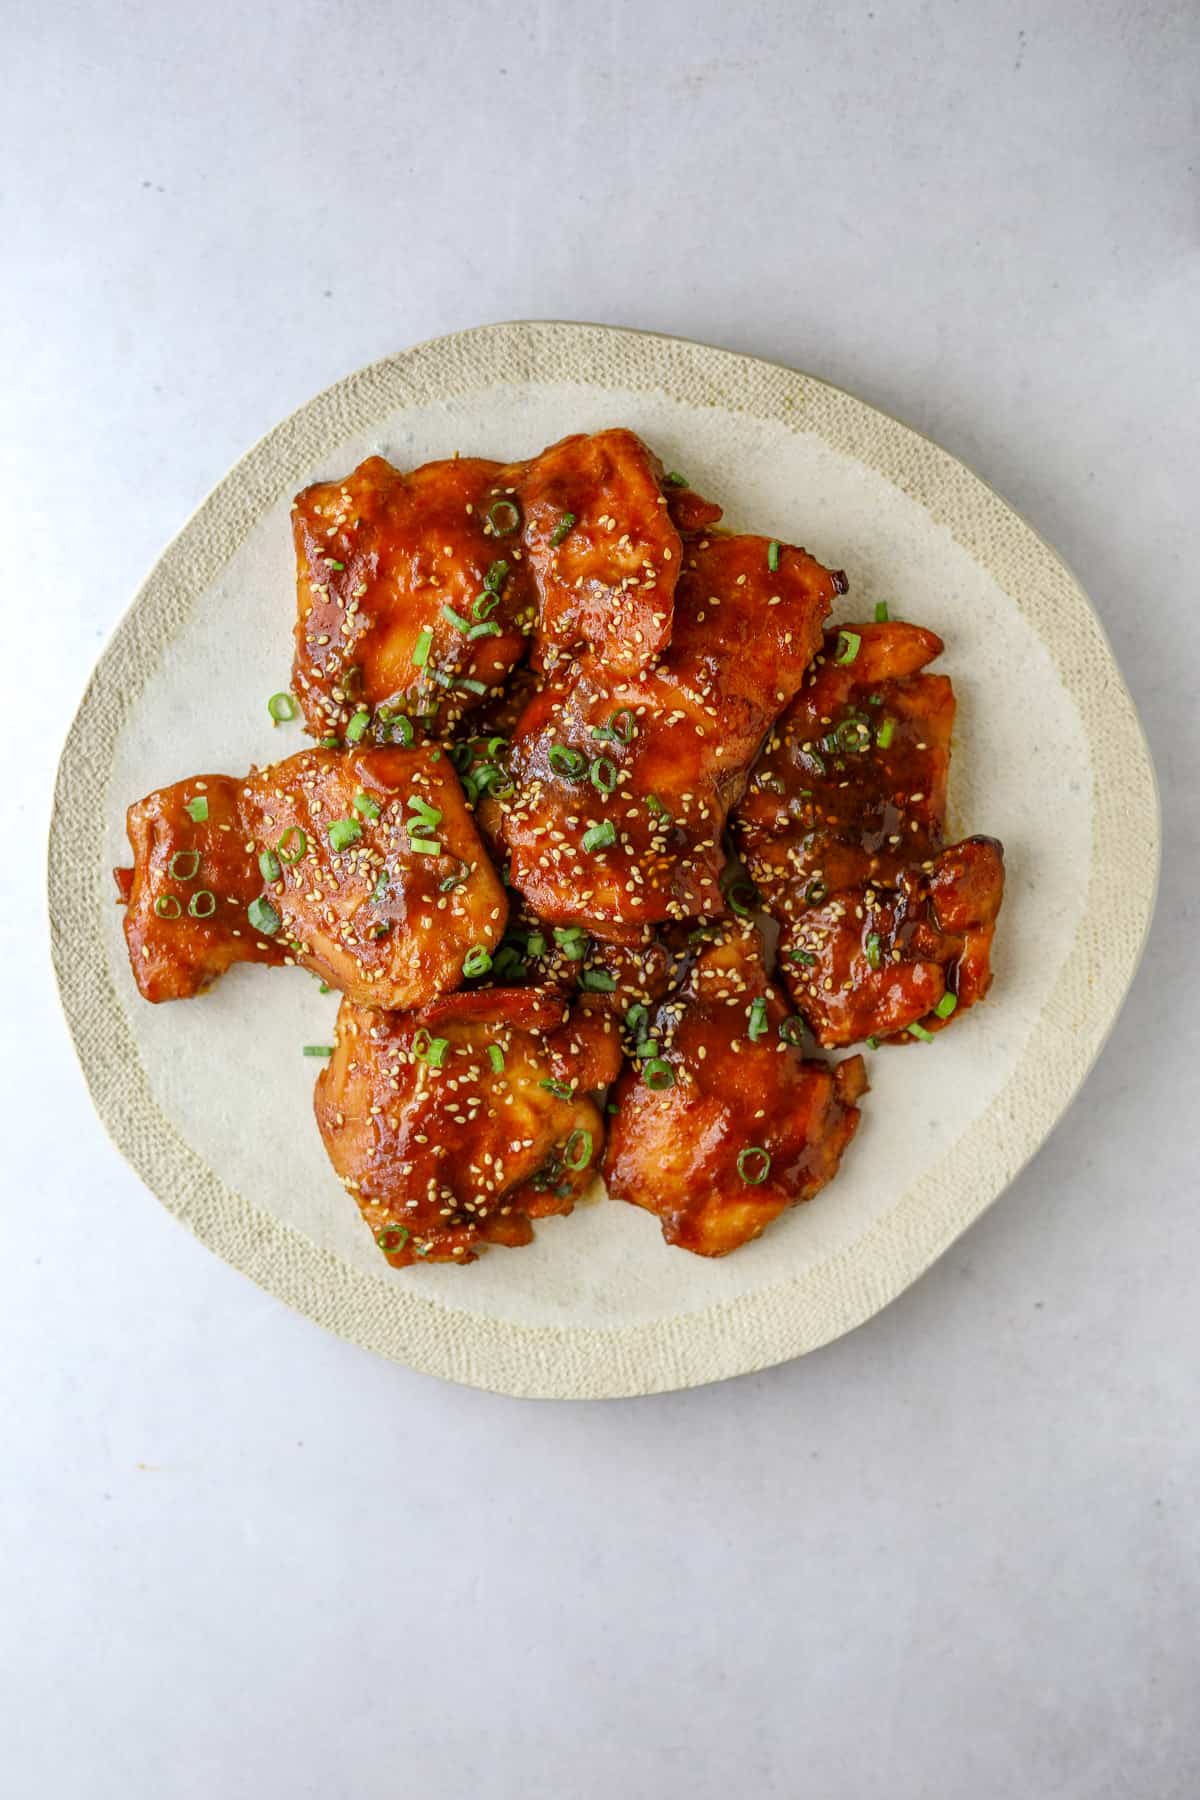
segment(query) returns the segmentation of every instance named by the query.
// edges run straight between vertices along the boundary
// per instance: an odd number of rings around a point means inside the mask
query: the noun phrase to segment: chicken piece
[[[532,1241],[531,1219],[569,1211],[598,1171],[603,1143],[603,1114],[592,1096],[614,1080],[621,1057],[612,1022],[573,1014],[561,996],[530,989],[483,989],[446,997],[413,1014],[368,1012],[344,1002],[339,1012],[334,1055],[317,1080],[313,1106],[328,1155],[390,1264],[399,1268],[417,1261],[469,1263],[486,1243],[521,1245]]]
[[[280,965],[295,955],[281,937],[266,934],[248,918],[248,909],[262,901],[265,885],[254,854],[246,851],[246,829],[240,812],[242,781],[227,775],[199,776],[153,792],[127,809],[126,824],[134,865],[114,870],[120,900],[126,905],[124,930],[133,974],[143,998],[154,1003],[193,996],[205,990],[233,964],[246,961]]]
[[[942,850],[954,698],[948,678],[923,672],[944,647],[937,635],[908,623],[885,622],[848,626],[830,633],[799,694],[772,734],[734,818],[736,839],[766,907],[781,924],[780,964],[792,996],[822,1046],[838,1046],[869,1038],[929,1034],[984,995],[990,982],[989,949],[1003,890],[1003,852],[994,839],[974,838]]]
[[[821,1046],[840,1047],[864,1040],[928,1038],[985,996],[991,983],[990,950],[1003,893],[1003,848],[994,838],[972,837],[902,871],[895,883],[884,887],[869,879],[786,915],[779,944],[780,967],[795,1003]]]
[[[650,1012],[640,1053],[613,1091],[617,1110],[611,1122],[604,1169],[610,1195],[658,1214],[666,1242],[704,1256],[723,1256],[759,1235],[780,1212],[811,1198],[835,1173],[860,1117],[856,1102],[868,1085],[861,1057],[848,1058],[835,1068],[805,1059],[797,1045],[799,1025],[766,975],[761,937],[751,923],[724,926],[700,947],[679,989]]]
[[[519,512],[509,496],[513,473],[500,464],[470,457],[430,463],[406,475],[374,455],[343,480],[317,484],[299,494],[293,508],[298,588],[293,684],[312,735],[341,738],[358,714],[358,728],[389,738],[396,715],[413,725],[435,719],[441,732],[498,690],[524,652],[536,609],[528,568],[517,555]]]
[[[314,748],[239,780],[226,776],[197,777],[157,791],[128,809],[128,830],[135,866],[116,873],[127,907],[125,930],[134,975],[144,997],[154,1002],[198,994],[234,962],[298,962],[367,1007],[414,1007],[458,986],[502,939],[508,899],[482,848],[450,762],[438,749],[376,747],[344,755]]]
[[[608,667],[631,676],[654,661],[671,638],[674,594],[682,559],[681,538],[671,515],[670,489],[683,494],[677,483],[665,483],[661,463],[630,430],[615,429],[565,438],[532,461],[520,485],[526,550],[539,593],[538,622],[533,651],[534,667],[552,669],[559,660],[590,650]]]
[[[797,689],[820,636],[821,622],[845,581],[799,549],[779,548],[756,536],[717,536],[691,541],[677,592],[672,642],[656,669],[624,678],[594,657],[532,696],[514,732],[508,764],[517,792],[500,803],[502,835],[510,853],[510,879],[540,916],[555,925],[579,925],[613,942],[639,943],[647,925],[726,911],[718,880],[725,860],[720,841],[728,808],[737,799],[764,734]]]

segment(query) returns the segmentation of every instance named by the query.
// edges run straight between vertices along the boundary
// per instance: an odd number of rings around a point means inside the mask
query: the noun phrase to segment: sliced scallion
[[[759,1146],[749,1146],[741,1151],[737,1159],[737,1168],[742,1181],[748,1185],[760,1185],[768,1176],[771,1166],[771,1157],[765,1149]]]
[[[285,830],[276,844],[275,849],[281,863],[288,865],[294,864],[303,856],[307,848],[307,838],[305,832],[294,824]]]
[[[247,909],[247,916],[254,929],[267,936],[275,935],[281,929],[281,919],[276,910],[265,897],[261,896],[251,902]]]
[[[298,708],[295,700],[290,692],[282,691],[271,696],[267,703],[269,714],[275,722],[288,722],[297,716]]]

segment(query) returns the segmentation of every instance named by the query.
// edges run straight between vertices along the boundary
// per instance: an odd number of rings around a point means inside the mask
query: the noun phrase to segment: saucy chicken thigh
[[[804,1059],[799,1044],[800,1025],[767,977],[761,938],[751,922],[721,926],[698,949],[681,985],[637,1023],[644,1034],[616,1090],[604,1171],[610,1194],[658,1214],[666,1242],[705,1256],[723,1256],[760,1234],[781,1211],[811,1198],[835,1173],[860,1117],[855,1103],[868,1086],[861,1057],[851,1057],[834,1068]]]
[[[446,754],[427,748],[368,748],[347,755],[312,749],[239,780],[228,776],[197,777],[154,792],[128,809],[127,828],[135,864],[116,873],[126,907],[125,932],[134,974],[144,998],[160,1001],[197,995],[234,962],[298,963],[368,1007],[418,1007],[490,965],[490,953],[503,936],[508,907],[505,891],[488,861]]]
[[[990,946],[1003,891],[1003,851],[995,839],[975,837],[943,850],[946,788],[955,705],[951,682],[924,669],[944,648],[936,634],[906,623],[882,621],[829,632],[797,698],[772,733],[735,818],[736,837],[765,905],[781,925],[780,966],[792,997],[822,1046],[902,1035],[925,1038],[985,995],[990,982]]]
[[[515,1246],[532,1241],[531,1219],[568,1212],[598,1171],[603,1144],[603,1115],[593,1095],[614,1080],[621,1056],[613,1022],[573,1011],[561,996],[532,989],[486,989],[446,997],[415,1013],[369,1012],[342,1002],[332,1060],[317,1079],[314,1103],[318,1125],[330,1159],[389,1262],[398,1268],[419,1260],[469,1262],[489,1242]]]

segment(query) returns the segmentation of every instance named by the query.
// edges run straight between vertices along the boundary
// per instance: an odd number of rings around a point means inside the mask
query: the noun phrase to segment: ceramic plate
[[[1130,699],[1090,602],[1056,554],[978,478],[926,439],[841,391],[784,367],[688,342],[596,326],[529,322],[480,328],[406,351],[343,380],[274,430],[226,477],[161,557],[102,655],[64,749],[51,832],[49,886],[55,960],[66,1012],[96,1107],[117,1144],[154,1192],[208,1247],[301,1312],[362,1345],[438,1375],[517,1395],[603,1397],[658,1391],[720,1379],[800,1355],[861,1323],[916,1279],[1001,1192],[1054,1126],[1096,1057],[1130,983],[1150,919],[1158,865],[1158,812],[1152,764]],[[1007,893],[997,938],[993,996],[932,1045],[875,1054],[861,1128],[836,1181],[733,1257],[713,1263],[665,1246],[653,1216],[603,1198],[539,1225],[533,1247],[492,1251],[472,1266],[389,1270],[327,1164],[312,1119],[310,1041],[327,1041],[336,1003],[307,974],[241,966],[198,1002],[150,1007],[130,979],[110,869],[126,857],[123,814],[129,800],[200,769],[238,771],[303,747],[299,724],[272,729],[264,701],[288,682],[294,591],[288,505],[303,484],[338,475],[375,449],[404,467],[455,453],[524,458],[565,433],[627,424],[726,508],[726,524],[800,543],[851,580],[841,617],[861,616],[879,600],[941,634],[960,702],[949,798],[951,829],[998,835],[1007,847]]]

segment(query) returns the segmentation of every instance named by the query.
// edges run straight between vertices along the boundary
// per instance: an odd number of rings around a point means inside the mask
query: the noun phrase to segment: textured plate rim
[[[1153,765],[1141,726],[1097,614],[1061,557],[987,484],[921,433],[820,379],[747,354],[628,328],[555,321],[519,321],[472,328],[401,351],[338,381],[273,429],[229,471],[163,552],[105,645],[70,728],[59,765],[49,837],[48,886],[52,952],[63,1009],[94,1105],[113,1142],[160,1201],[213,1251],[291,1307],[350,1340],[426,1373],[517,1397],[606,1398],[670,1391],[747,1373],[805,1354],[863,1323],[913,1283],[1006,1188],[1060,1119],[1102,1049],[1137,969],[1153,912],[1160,856],[1159,804]],[[125,719],[194,601],[266,508],[303,479],[316,454],[404,406],[537,379],[650,390],[809,431],[873,469],[917,502],[987,569],[1041,637],[1080,713],[1091,757],[1093,842],[1087,905],[1042,1014],[1011,1076],[968,1132],[853,1244],[791,1278],[696,1312],[624,1327],[534,1327],[453,1309],[418,1292],[357,1270],[226,1185],[184,1141],[153,1096],[112,980],[99,923],[105,803],[113,753]]]

